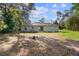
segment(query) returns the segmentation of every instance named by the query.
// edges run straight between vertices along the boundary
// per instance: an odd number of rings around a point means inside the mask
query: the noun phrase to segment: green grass
[[[67,30],[63,30],[60,32],[58,33],[68,39],[77,40],[79,41],[79,32],[77,31],[71,31]]]
[[[53,38],[51,37],[59,39],[63,40],[62,39],[64,40],[65,39],[66,39],[79,41],[79,32],[77,31],[73,31],[65,30],[60,31],[62,32],[58,32],[54,33],[56,32],[52,33],[41,32],[35,33],[20,33],[28,37],[31,36],[37,35],[42,36],[48,37]]]

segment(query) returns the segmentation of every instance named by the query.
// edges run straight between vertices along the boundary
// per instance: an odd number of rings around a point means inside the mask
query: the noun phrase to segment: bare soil
[[[54,37],[50,38],[51,37],[47,38],[49,37],[40,36],[36,36],[34,37],[36,38],[32,38],[35,36],[31,36],[28,37],[24,36],[20,36],[20,40],[18,45],[16,42],[17,42],[17,38],[15,37],[10,37],[8,43],[7,41],[4,43],[0,44],[0,50],[2,49],[2,51],[5,51],[3,52],[0,51],[0,54],[1,55],[2,55],[5,56],[3,55],[8,56],[78,56],[79,54],[79,42],[78,41],[66,40],[62,41],[55,38]]]

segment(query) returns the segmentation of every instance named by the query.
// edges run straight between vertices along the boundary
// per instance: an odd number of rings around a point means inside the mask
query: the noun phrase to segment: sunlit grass
[[[67,39],[78,40],[79,42],[79,32],[77,31],[72,31],[66,30],[62,30],[62,31],[58,33]]]
[[[59,39],[64,39],[62,40],[67,39],[78,40],[79,42],[79,32],[77,31],[73,31],[65,30],[60,31],[62,32],[58,32],[54,33],[56,32],[52,33],[44,32],[32,33],[21,33],[22,35],[29,36],[42,36],[46,37]]]

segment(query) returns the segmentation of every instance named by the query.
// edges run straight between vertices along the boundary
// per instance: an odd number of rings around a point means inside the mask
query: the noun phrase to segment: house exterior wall
[[[34,32],[32,31],[36,32],[40,32],[40,27],[38,26],[28,26],[26,27],[22,27],[21,31],[22,29],[22,32],[32,32],[30,31]],[[59,30],[59,27],[57,26],[43,26],[43,31],[46,32],[55,32]]]
[[[45,32],[55,32],[59,30],[58,26],[54,27],[56,26],[45,26],[44,29]]]
[[[32,30],[35,31],[37,31],[37,33],[40,29],[41,28],[37,26],[33,26]]]
[[[30,26],[26,26],[28,27],[22,27],[21,30],[23,32],[27,32],[32,31],[32,27]]]

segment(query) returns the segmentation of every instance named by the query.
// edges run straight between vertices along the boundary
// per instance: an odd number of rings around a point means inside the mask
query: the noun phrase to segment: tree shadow
[[[53,38],[39,37],[38,37],[35,39],[30,38],[29,40],[29,37],[23,37],[21,38],[20,39],[19,46],[17,43],[8,51],[4,53],[6,54],[2,53],[4,54],[0,54],[1,55],[13,56],[17,56],[15,55],[20,56],[78,56],[79,54],[79,42],[78,41],[70,40],[61,41],[57,39]]]

